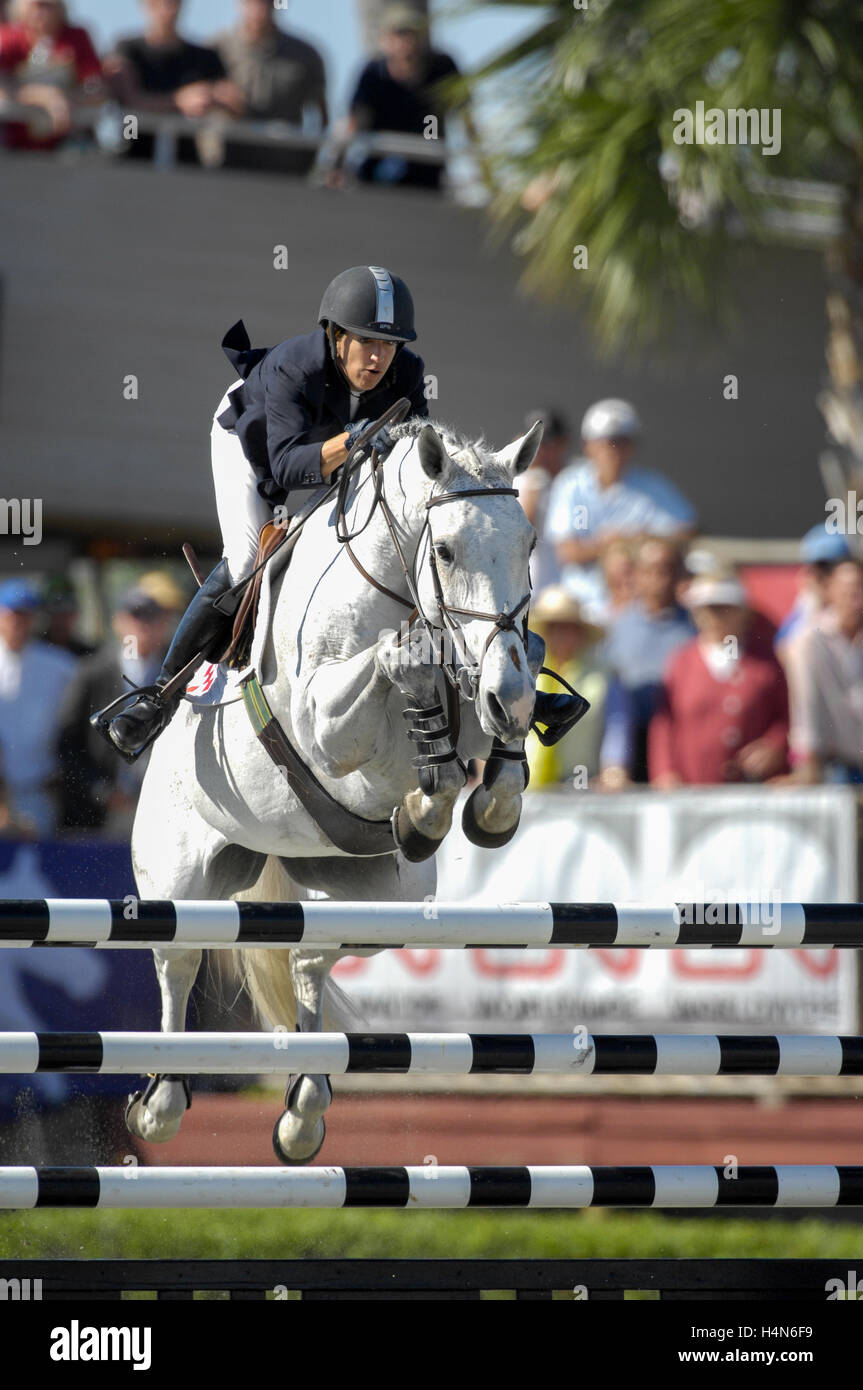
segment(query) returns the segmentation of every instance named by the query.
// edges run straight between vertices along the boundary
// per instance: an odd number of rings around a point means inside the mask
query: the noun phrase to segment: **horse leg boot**
[[[129,1097],[125,1114],[126,1126],[133,1135],[148,1142],[166,1142],[177,1135],[184,1114],[191,1104],[189,1085],[185,1077],[166,1075],[154,1075],[145,1090],[136,1092]],[[154,958],[162,999],[162,1032],[181,1032],[185,1030],[188,1000],[200,967],[202,952],[198,950],[174,950],[154,950]]]
[[[276,1123],[273,1133],[273,1148],[279,1161],[291,1165],[305,1164],[314,1159],[322,1147],[326,1132],[324,1115],[331,1103],[333,1094],[328,1075],[290,1075],[285,1095],[285,1109]],[[292,949],[289,954],[290,973],[296,1001],[298,1032],[321,1032],[324,987],[330,970],[338,957],[335,952],[319,953]]]
[[[528,784],[529,772],[523,739],[506,745],[495,739],[484,768],[482,780],[467,800],[462,815],[462,828],[468,840],[482,848],[499,848],[513,838],[519,825],[522,794]],[[528,666],[535,684],[545,657],[545,641],[536,633],[529,630],[527,650]]]
[[[466,770],[453,744],[447,716],[438,692],[437,669],[428,659],[428,637],[424,630],[414,629],[403,644],[392,638],[384,639],[378,649],[377,661],[392,683],[409,700],[403,716],[412,723],[407,735],[418,745],[417,757],[413,760],[419,786],[405,796],[393,817],[393,833],[402,854],[411,862],[420,862],[434,854],[451,827],[454,802],[466,780]]]
[[[161,691],[199,652],[207,659],[217,659],[227,647],[233,618],[216,607],[217,601],[232,587],[227,561],[223,559],[199,588],[178,626],[153,689],[140,693],[132,702],[106,722],[101,712],[93,715],[90,722],[100,732],[106,733],[109,740],[129,761],[134,761],[170,722],[183,696],[179,689],[166,698]]]

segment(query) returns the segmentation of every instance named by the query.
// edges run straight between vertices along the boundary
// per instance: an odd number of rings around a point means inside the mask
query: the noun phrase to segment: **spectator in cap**
[[[44,112],[50,120],[51,133],[31,131],[26,123],[13,123],[6,127],[5,144],[16,149],[47,150],[55,148],[70,132],[73,105],[94,105],[103,99],[101,64],[87,30],[69,23],[67,9],[63,0],[17,0],[10,8],[9,22],[4,23],[0,14],[0,99],[11,99]]]
[[[135,589],[153,599],[159,607],[167,613],[178,618],[185,612],[190,600],[190,593],[179,584],[167,570],[153,570],[143,574],[136,580]]]
[[[55,576],[45,583],[42,595],[43,615],[43,640],[50,645],[55,646],[79,658],[91,655],[95,649],[80,638],[76,633],[80,609],[77,593],[73,584],[64,576]]]
[[[529,785],[535,789],[555,785],[584,788],[588,779],[610,789],[624,785],[631,752],[631,706],[626,692],[610,672],[599,655],[604,630],[586,620],[579,603],[560,585],[544,589],[531,607],[531,619],[547,642],[546,663],[589,700],[590,708],[574,728],[552,747],[545,747],[532,731],[525,744],[531,776]],[[555,694],[562,688],[550,677],[539,675],[536,688]]]
[[[128,832],[148,758],[146,753],[133,765],[126,765],[88,723],[92,711],[109,703],[126,680],[134,686],[151,685],[160,671],[175,616],[138,584],[121,595],[112,621],[114,640],[81,662],[64,701],[60,720],[59,757],[63,772],[63,800],[61,826],[65,829],[100,829],[110,837],[123,838]]]
[[[569,461],[570,445],[570,432],[565,418],[553,409],[543,408],[526,412],[524,420],[524,430],[530,429],[535,422],[541,421],[543,425],[542,440],[532,465],[516,478],[514,483],[522,506],[537,535],[537,545],[531,557],[530,572],[533,591],[537,593],[559,582],[560,572],[555,550],[545,533],[549,494],[553,481]]]
[[[825,603],[815,622],[799,636],[799,660],[795,663],[792,690],[792,761],[794,765],[793,780],[811,783],[822,780],[863,784],[863,568],[858,561],[849,557],[833,566],[825,584]]]
[[[648,732],[648,759],[651,784],[662,789],[687,784],[714,784],[767,781],[786,771],[789,718],[787,687],[782,669],[772,653],[754,649],[748,640],[749,610],[743,587],[735,576],[707,575],[694,580],[686,593],[698,636],[672,653],[664,678],[657,708]]]
[[[846,537],[840,533],[828,531],[826,521],[812,527],[801,539],[799,552],[802,568],[799,577],[799,592],[793,607],[781,624],[776,635],[777,648],[781,649],[814,624],[826,604],[828,581],[836,566],[851,555]]]
[[[48,837],[55,831],[57,816],[56,788],[59,769],[56,754],[56,738],[61,701],[74,675],[76,663],[73,657],[32,637],[40,602],[37,590],[24,580],[12,579],[0,584],[0,768],[12,823]]]
[[[660,699],[664,671],[671,654],[694,637],[696,629],[689,612],[678,600],[678,588],[683,571],[680,551],[674,542],[660,537],[640,542],[635,556],[634,579],[635,596],[631,603],[613,615],[609,622],[604,652],[610,668],[630,693],[633,706],[633,759],[629,774],[634,782],[643,783],[648,780],[647,755],[648,730]]]
[[[428,134],[430,118],[435,122],[435,137],[430,147],[442,149],[445,136],[444,105],[437,87],[444,80],[458,75],[458,69],[452,57],[429,46],[428,18],[410,5],[397,4],[388,8],[383,16],[379,41],[380,55],[372,59],[362,70],[350,100],[349,114],[339,139],[342,149],[361,132],[389,132],[422,136]],[[439,189],[443,171],[442,162],[412,161],[401,156],[372,154],[363,159],[355,171],[360,181]],[[463,114],[470,137],[473,133],[466,106]]]
[[[584,457],[565,469],[554,483],[549,501],[547,533],[555,545],[566,586],[581,600],[594,620],[603,621],[607,615],[607,594],[599,562],[605,549],[617,539],[656,535],[669,536],[681,543],[695,533],[696,512],[679,490],[661,474],[631,465],[631,461],[642,432],[639,418],[629,402],[608,398],[591,405],[584,417],[581,431]]]

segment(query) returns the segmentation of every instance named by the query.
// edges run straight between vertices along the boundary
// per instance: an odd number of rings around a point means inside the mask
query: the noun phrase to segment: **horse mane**
[[[503,476],[504,470],[494,464],[490,445],[483,435],[471,437],[446,422],[433,419],[414,416],[390,428],[390,432],[394,438],[416,438],[426,426],[431,426],[443,441],[447,452],[467,474],[481,481],[489,481],[489,469],[493,468]]]

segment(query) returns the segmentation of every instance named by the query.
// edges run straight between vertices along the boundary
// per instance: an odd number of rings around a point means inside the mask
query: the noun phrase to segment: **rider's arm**
[[[267,375],[265,381],[266,426],[269,463],[273,478],[284,491],[319,485],[325,476],[322,442],[308,440],[316,420],[311,405],[305,393],[305,378],[279,363]],[[339,464],[329,457],[329,472]],[[332,446],[340,437],[326,442]]]
[[[320,449],[322,465],[321,470],[322,476],[326,478],[345,461],[348,451],[348,436],[347,431],[334,436],[322,444]]]

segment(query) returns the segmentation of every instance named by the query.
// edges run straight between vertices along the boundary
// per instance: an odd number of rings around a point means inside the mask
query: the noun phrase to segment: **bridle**
[[[411,611],[410,622],[420,621],[434,645],[437,633],[448,632],[457,661],[449,660],[441,649],[439,664],[451,688],[465,699],[475,701],[478,695],[483,663],[493,640],[501,633],[516,632],[526,653],[528,644],[527,613],[531,595],[530,588],[513,608],[496,613],[454,606],[446,602],[438,568],[430,522],[430,511],[437,506],[471,497],[496,495],[518,497],[518,491],[511,487],[483,487],[460,489],[435,494],[425,502],[426,516],[418,538],[413,565],[408,562],[398,534],[397,522],[383,491],[383,456],[373,449],[371,460],[371,475],[374,489],[371,509],[362,527],[352,533],[347,530],[346,512],[349,484],[361,465],[359,459],[352,469],[344,468],[340,481],[335,533],[357,569],[373,587]],[[405,598],[370,575],[349,544],[365,530],[378,507],[382,513],[401,567],[409,597]],[[428,541],[429,563],[436,605],[443,625],[433,623],[423,610],[418,591],[418,569],[424,541]],[[493,624],[477,662],[472,659],[463,631],[456,619],[461,617],[485,621]]]

